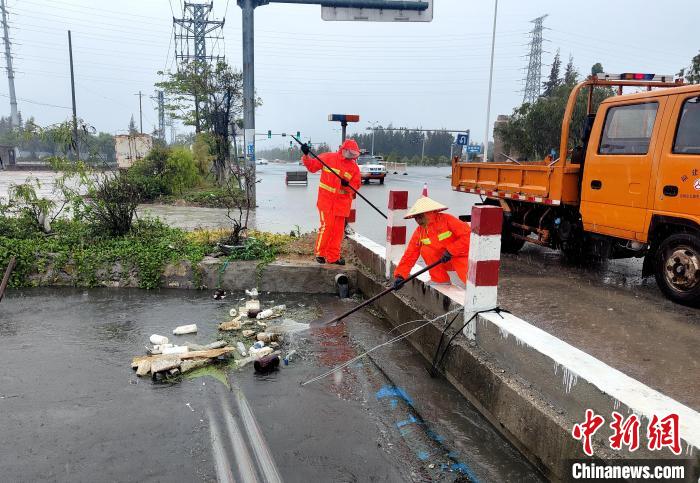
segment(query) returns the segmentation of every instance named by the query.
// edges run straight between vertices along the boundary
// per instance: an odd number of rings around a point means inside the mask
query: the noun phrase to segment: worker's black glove
[[[396,290],[400,289],[404,284],[405,283],[405,279],[403,277],[399,276],[397,276],[394,280],[393,284],[393,288]]]
[[[340,181],[341,185],[341,186],[345,187],[349,186],[350,183],[347,180],[343,179]]]
[[[452,259],[452,255],[446,250],[440,260],[443,263],[445,263],[451,260]]]
[[[301,150],[303,154],[308,156],[310,152],[310,148],[308,144],[307,143],[303,143],[301,146]]]

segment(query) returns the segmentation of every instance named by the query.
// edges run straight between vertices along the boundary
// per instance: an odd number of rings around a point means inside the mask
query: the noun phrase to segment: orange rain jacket
[[[313,173],[322,170],[319,185],[317,204],[319,210],[336,216],[349,217],[354,192],[348,187],[341,186],[340,179],[316,159],[310,156],[303,156],[302,160],[307,169]],[[361,184],[361,175],[356,160],[345,159],[341,153],[345,148],[359,152],[359,148],[355,140],[347,139],[336,153],[321,153],[319,157],[333,170],[349,182],[351,186],[357,190]]]
[[[440,259],[446,250],[453,256],[452,261],[446,264],[430,271],[431,277],[434,281],[445,282],[442,271],[455,269],[462,280],[466,279],[466,261],[468,257],[471,231],[468,224],[449,214],[438,212],[427,213],[428,219],[427,227],[418,226],[411,238],[404,254],[394,273],[394,277],[408,278],[412,269],[419,257],[423,257],[426,264],[431,264]]]

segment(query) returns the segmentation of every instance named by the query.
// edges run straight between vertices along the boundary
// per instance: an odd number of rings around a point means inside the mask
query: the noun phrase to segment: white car
[[[371,180],[378,180],[380,184],[384,184],[384,181],[387,174],[387,171],[384,165],[378,163],[377,158],[367,154],[363,154],[356,160],[359,167],[363,183],[369,184]]]

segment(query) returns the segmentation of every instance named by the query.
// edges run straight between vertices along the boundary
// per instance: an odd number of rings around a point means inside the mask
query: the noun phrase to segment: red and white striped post
[[[497,291],[500,263],[501,234],[502,230],[503,212],[502,207],[492,206],[473,206],[471,217],[471,232],[468,262],[468,269],[464,310],[465,324],[478,312],[495,308],[497,304]],[[476,336],[476,320],[472,320],[464,329],[464,334],[468,339],[475,340]]]
[[[408,191],[397,191],[391,190],[389,194],[388,210],[387,229],[386,260],[386,276],[388,279],[391,275],[391,268],[392,262],[397,264],[405,250],[407,239],[407,230],[405,216],[408,209]]]

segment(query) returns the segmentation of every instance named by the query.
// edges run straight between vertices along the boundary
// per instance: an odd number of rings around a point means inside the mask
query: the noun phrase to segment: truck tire
[[[660,290],[671,300],[677,303],[695,307],[700,306],[700,236],[695,233],[676,233],[663,240],[654,254],[655,277]]]
[[[380,181],[381,186],[382,185],[384,184],[385,178],[380,178],[379,183]]]

